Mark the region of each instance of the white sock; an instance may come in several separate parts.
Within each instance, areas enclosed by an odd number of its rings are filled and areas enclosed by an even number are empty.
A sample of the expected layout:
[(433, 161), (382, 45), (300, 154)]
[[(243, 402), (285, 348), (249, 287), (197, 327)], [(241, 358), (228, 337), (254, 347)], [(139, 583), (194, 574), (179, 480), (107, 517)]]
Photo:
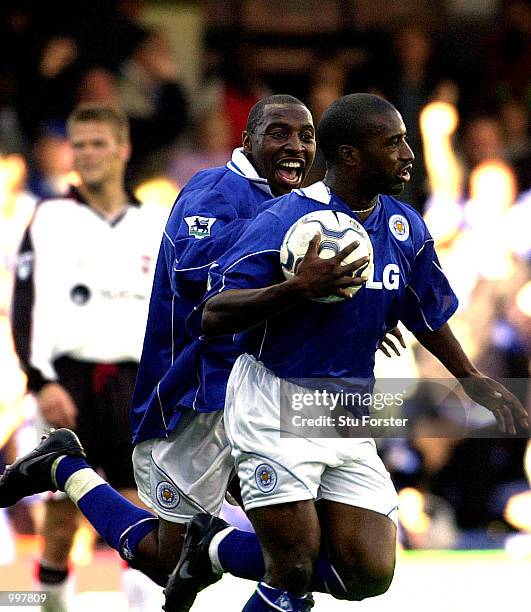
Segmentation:
[[(72, 501), (77, 504), (80, 499), (90, 491), (98, 486), (106, 483), (107, 482), (91, 468), (87, 467), (73, 473), (66, 481), (64, 489), (65, 492)], [(65, 457), (63, 456), (56, 459), (52, 466), (52, 477), (55, 484), (55, 474), (58, 463)]]
[(47, 597), (45, 602), (41, 604), (41, 612), (68, 612), (70, 611), (75, 592), (75, 580), (70, 573), (65, 580), (56, 584), (43, 583), (38, 581), (36, 586), (36, 590), (47, 592)]
[(141, 572), (132, 568), (127, 567), (122, 571), (121, 580), (121, 587), (126, 596), (128, 603), (130, 612), (150, 612), (161, 609), (164, 602), (163, 589)]
[(219, 545), (224, 538), (236, 528), (231, 526), (222, 530), (214, 535), (209, 545), (208, 552), (209, 556), (212, 566), (213, 572), (220, 574), (224, 573), (224, 571), (219, 560), (218, 551)]

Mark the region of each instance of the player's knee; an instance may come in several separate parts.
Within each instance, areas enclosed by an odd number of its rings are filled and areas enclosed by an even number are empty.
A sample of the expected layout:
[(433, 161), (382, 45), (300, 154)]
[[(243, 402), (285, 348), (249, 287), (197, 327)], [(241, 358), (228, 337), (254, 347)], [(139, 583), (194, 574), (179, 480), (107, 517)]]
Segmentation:
[(392, 582), (394, 573), (394, 562), (384, 560), (380, 560), (369, 565), (361, 570), (358, 568), (352, 572), (348, 572), (345, 580), (347, 591), (344, 598), (351, 601), (360, 601), (364, 599), (384, 594), (389, 588)]
[(385, 574), (369, 576), (364, 580), (360, 590), (358, 591), (356, 599), (358, 601), (367, 598), (373, 597), (384, 594), (390, 587), (393, 577), (393, 573), (389, 574)]
[(309, 589), (313, 571), (313, 563), (311, 558), (295, 560), (290, 562), (284, 561), (277, 566), (273, 563), (270, 568), (266, 571), (265, 582), (269, 584), (278, 585), (284, 589), (293, 593), (306, 593)]

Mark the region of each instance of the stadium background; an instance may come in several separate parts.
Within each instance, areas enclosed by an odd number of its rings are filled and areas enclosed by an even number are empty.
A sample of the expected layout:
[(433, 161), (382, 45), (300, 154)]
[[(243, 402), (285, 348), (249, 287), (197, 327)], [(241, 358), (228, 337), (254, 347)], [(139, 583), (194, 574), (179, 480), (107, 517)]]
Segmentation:
[[(528, 385), (531, 332), (531, 284), (529, 280), (531, 206), (529, 116), (531, 101), (531, 4), (524, 0), (402, 0), (270, 0), (173, 2), (128, 0), (79, 1), (66, 8), (62, 2), (3, 1), (0, 7), (0, 440), (7, 458), (16, 445), (30, 444), (33, 405), (23, 398), (24, 380), (14, 357), (8, 322), (11, 281), (17, 244), (37, 199), (61, 192), (74, 177), (63, 121), (71, 108), (79, 101), (107, 102), (124, 107), (131, 119), (134, 155), (129, 171), (129, 182), (147, 206), (170, 206), (179, 188), (198, 169), (224, 163), (239, 140), (248, 109), (267, 92), (295, 94), (309, 105), (317, 121), (323, 109), (338, 96), (355, 91), (375, 91), (388, 97), (402, 112), (417, 159), (411, 183), (403, 198), (423, 213), (436, 240), (443, 266), (462, 302), (452, 326), (468, 352), (489, 375), (519, 380), (520, 398), (529, 406)], [(383, 440), (379, 447), (401, 493), (401, 552), (396, 580), (389, 594), (358, 606), (375, 611), (391, 605), (418, 611), (426, 606), (459, 612), (472, 605), (494, 611), (510, 600), (525, 602), (531, 555), (531, 459), (526, 439), (462, 439), (460, 425), (446, 405), (435, 405), (414, 440)], [(39, 503), (0, 515), (0, 590), (31, 588), (31, 561), (39, 541), (33, 536)], [(90, 597), (104, 597), (103, 609), (121, 609), (116, 556), (97, 545), (94, 554), (86, 543), (90, 532), (81, 531), (76, 549), (80, 610), (95, 606)], [(408, 351), (400, 358), (378, 360), (380, 377), (445, 377), (444, 372), (408, 337)], [(201, 597), (197, 609), (237, 609), (253, 586), (227, 578)], [(322, 165), (318, 159), (310, 180), (321, 177)], [(327, 600), (326, 609), (341, 610), (347, 606)], [(416, 402), (425, 404), (431, 399), (419, 391)]]

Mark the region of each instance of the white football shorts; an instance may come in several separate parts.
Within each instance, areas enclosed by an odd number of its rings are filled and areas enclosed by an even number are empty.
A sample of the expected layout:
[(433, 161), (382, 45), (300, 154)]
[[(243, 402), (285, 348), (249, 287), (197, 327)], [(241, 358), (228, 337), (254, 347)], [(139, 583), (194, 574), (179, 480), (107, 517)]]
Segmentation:
[[(397, 520), (398, 497), (390, 476), (377, 453), (373, 438), (320, 438), (280, 437), (280, 379), (253, 357), (243, 354), (235, 363), (228, 382), (225, 409), (225, 428), (240, 481), (245, 509), (304, 500), (325, 499), (372, 510), (390, 517), (396, 524)], [(306, 391), (294, 385), (294, 390)]]
[(207, 512), (215, 515), (219, 514), (229, 482), (234, 472), (234, 466), (224, 428), (222, 411), (207, 413), (187, 411), (183, 415), (176, 430), (168, 438), (147, 440), (136, 445), (133, 452), (133, 461), (134, 473), (140, 499), (160, 517), (171, 522), (184, 523), (188, 521), (198, 512)]

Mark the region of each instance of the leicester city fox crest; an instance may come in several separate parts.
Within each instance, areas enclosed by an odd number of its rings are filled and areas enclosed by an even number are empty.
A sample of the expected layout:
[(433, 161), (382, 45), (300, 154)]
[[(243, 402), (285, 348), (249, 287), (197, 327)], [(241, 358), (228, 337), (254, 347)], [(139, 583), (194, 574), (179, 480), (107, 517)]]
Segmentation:
[(255, 479), (258, 487), (262, 492), (267, 493), (271, 492), (275, 488), (277, 481), (277, 476), (276, 472), (273, 467), (265, 463), (258, 466), (255, 471)]
[(394, 237), (398, 240), (402, 242), (408, 239), (409, 235), (409, 224), (407, 220), (404, 216), (397, 214), (390, 216), (389, 223), (389, 227)]
[(156, 497), (157, 501), (161, 507), (168, 509), (175, 508), (178, 504), (180, 500), (180, 496), (177, 490), (174, 485), (167, 481), (159, 482), (156, 488)]

